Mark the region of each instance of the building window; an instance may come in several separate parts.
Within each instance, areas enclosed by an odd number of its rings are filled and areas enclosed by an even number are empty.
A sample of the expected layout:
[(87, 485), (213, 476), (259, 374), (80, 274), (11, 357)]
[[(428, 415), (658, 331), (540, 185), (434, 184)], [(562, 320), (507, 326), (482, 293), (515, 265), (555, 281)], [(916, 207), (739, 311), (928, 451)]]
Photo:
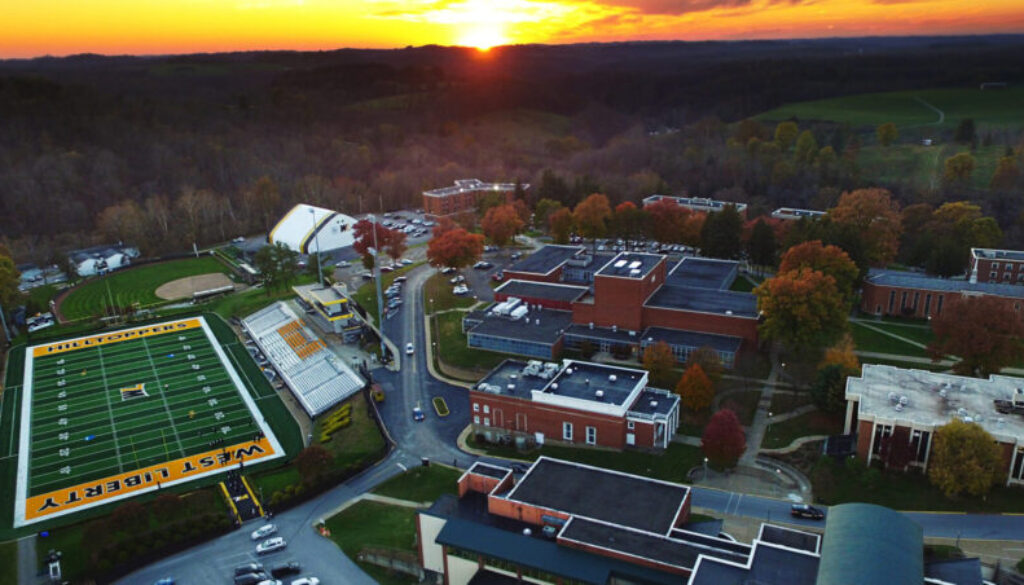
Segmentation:
[(925, 303), (924, 314), (927, 315), (929, 314), (931, 305), (931, 300), (932, 296), (931, 293), (927, 293), (925, 297)]
[(484, 426), (490, 426), (490, 419), (489, 417), (485, 417), (483, 420), (484, 422)]
[(479, 412), (479, 403), (473, 403), (473, 411), (475, 412)]
[(473, 418), (473, 423), (479, 425), (480, 423), (480, 417), (477, 415), (476, 414)]
[(635, 421), (629, 420), (631, 421), (627, 421), (627, 429), (630, 430), (634, 430), (635, 428)]
[(573, 441), (573, 424), (569, 422), (563, 422), (563, 440), (569, 441)]
[(914, 292), (913, 303), (913, 309), (916, 314), (918, 308), (919, 298), (920, 293), (916, 291)]
[(886, 425), (876, 424), (874, 431), (874, 441), (872, 447), (872, 454), (877, 455), (880, 453), (884, 439), (892, 435), (893, 433), (893, 427), (890, 425)]
[(901, 311), (907, 307), (907, 300), (908, 294), (905, 290), (901, 295), (901, 302), (900, 307)]
[(990, 272), (990, 279), (994, 280), (997, 279), (998, 275), (999, 274), (995, 271), (991, 271), (993, 272)]
[(938, 300), (937, 308), (936, 311), (936, 315), (942, 314), (941, 313), (943, 305), (944, 295), (939, 295)]
[(888, 308), (888, 313), (892, 314), (894, 307), (895, 295), (895, 291), (890, 291), (889, 297)]
[(490, 411), (489, 405), (488, 404), (484, 404), (483, 407), (483, 412), (484, 414), (488, 414)]
[(590, 445), (596, 445), (597, 441), (597, 431), (596, 427), (590, 426), (586, 426), (586, 443)]
[(1000, 265), (1000, 263), (996, 262), (992, 262), (991, 265), (990, 269), (994, 271), (996, 271), (999, 269)]

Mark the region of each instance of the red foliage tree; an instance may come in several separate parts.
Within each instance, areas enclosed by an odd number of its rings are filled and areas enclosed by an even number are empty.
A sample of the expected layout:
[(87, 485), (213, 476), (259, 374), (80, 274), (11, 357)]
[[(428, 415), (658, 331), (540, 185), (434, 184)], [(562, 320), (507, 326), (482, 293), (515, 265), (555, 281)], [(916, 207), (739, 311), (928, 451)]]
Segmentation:
[(392, 229), (386, 246), (384, 249), (387, 255), (394, 260), (398, 260), (404, 254), (408, 247), (407, 244), (407, 234), (404, 232)]
[(689, 210), (679, 205), (672, 199), (663, 198), (644, 208), (650, 213), (652, 227), (651, 229), (653, 238), (659, 242), (666, 243), (682, 243), (687, 221), (691, 214)]
[(396, 237), (400, 234), (404, 241), (405, 234), (385, 227), (380, 223), (362, 219), (357, 222), (353, 228), (355, 240), (353, 244), (353, 249), (360, 255), (365, 257), (369, 254), (369, 250), (375, 246), (374, 232), (376, 232), (376, 245), (380, 251), (385, 250)]
[(735, 413), (728, 409), (722, 409), (715, 413), (711, 418), (705, 428), (702, 437), (702, 449), (709, 462), (717, 468), (733, 468), (746, 450), (746, 438), (741, 425)]
[(510, 204), (489, 208), (481, 222), (481, 226), (485, 235), (489, 238), (499, 247), (505, 246), (508, 242), (525, 224), (517, 212), (514, 206)]
[(955, 298), (944, 307), (941, 314), (932, 319), (932, 323), (935, 339), (928, 348), (933, 360), (938, 361), (950, 354), (961, 359), (953, 367), (954, 372), (964, 375), (987, 377), (1007, 366), (1020, 362), (1024, 355), (1024, 321), (1012, 305), (1004, 299), (990, 296)]
[(484, 235), (470, 233), (461, 227), (445, 231), (439, 236), (435, 235), (428, 244), (427, 257), (431, 264), (436, 267), (449, 267), (461, 269), (477, 261), (483, 253), (484, 241)]

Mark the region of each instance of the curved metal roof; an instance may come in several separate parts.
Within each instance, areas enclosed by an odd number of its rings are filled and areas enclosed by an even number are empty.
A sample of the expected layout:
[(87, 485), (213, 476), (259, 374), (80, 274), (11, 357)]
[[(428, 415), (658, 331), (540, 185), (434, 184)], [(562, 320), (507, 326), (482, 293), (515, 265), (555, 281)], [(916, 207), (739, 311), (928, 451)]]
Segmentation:
[(829, 510), (816, 585), (921, 585), (924, 579), (923, 558), (923, 529), (903, 514), (887, 508), (870, 504), (855, 503), (833, 506)]

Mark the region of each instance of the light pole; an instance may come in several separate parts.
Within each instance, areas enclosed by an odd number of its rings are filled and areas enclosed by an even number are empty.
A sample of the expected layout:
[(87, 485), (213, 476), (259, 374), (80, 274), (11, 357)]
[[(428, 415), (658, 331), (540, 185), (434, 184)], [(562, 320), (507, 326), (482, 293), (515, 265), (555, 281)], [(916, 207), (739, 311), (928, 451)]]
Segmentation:
[[(318, 241), (318, 231), (315, 213), (315, 209), (311, 207), (309, 210), (312, 220), (313, 225), (312, 232), (313, 239), (316, 245), (317, 277), (317, 281), (323, 286), (323, 280), (322, 269), (320, 261), (320, 247)], [(307, 243), (307, 254), (309, 250), (309, 243)]]
[(767, 414), (767, 434), (770, 434), (771, 423), (773, 414), (770, 410)]
[(383, 308), (381, 284), (381, 276), (379, 264), (379, 250), (377, 238), (377, 230), (378, 228), (376, 216), (371, 214), (369, 217), (372, 223), (372, 229), (374, 242), (374, 246), (371, 251), (374, 261), (374, 274), (377, 302), (378, 331), (380, 340), (381, 363), (384, 363), (386, 352), (385, 344), (383, 334), (383, 318), (382, 314)]
[(707, 481), (706, 480), (707, 478), (708, 466), (708, 458), (704, 456), (703, 463), (703, 480)]

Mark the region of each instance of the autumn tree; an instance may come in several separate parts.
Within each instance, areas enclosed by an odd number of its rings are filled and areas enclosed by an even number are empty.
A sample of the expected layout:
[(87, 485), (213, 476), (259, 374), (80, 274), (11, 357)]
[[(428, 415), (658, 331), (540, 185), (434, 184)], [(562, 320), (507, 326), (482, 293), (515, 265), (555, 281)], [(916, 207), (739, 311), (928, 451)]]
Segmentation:
[(797, 163), (801, 165), (809, 165), (813, 163), (819, 147), (813, 133), (809, 129), (801, 132), (796, 142), (794, 156)]
[(674, 199), (662, 198), (645, 207), (651, 217), (651, 235), (657, 241), (663, 243), (681, 243), (683, 238), (686, 219), (690, 214), (689, 210), (679, 205)]
[(942, 360), (948, 355), (958, 356), (959, 360), (952, 368), (956, 374), (985, 377), (1024, 359), (1024, 322), (1010, 301), (994, 296), (969, 296), (953, 297), (947, 295), (945, 306), (940, 314), (932, 318), (932, 326), (935, 336), (928, 348), (934, 362)]
[(717, 385), (721, 380), (725, 368), (718, 352), (709, 346), (702, 346), (690, 352), (684, 365), (685, 369), (695, 365), (699, 365), (704, 373), (711, 381), (713, 385)]
[(962, 152), (946, 159), (944, 165), (943, 179), (947, 185), (954, 186), (964, 185), (970, 178), (975, 168), (975, 159), (969, 152)]
[(764, 315), (759, 330), (766, 339), (777, 340), (793, 350), (802, 350), (825, 347), (835, 342), (846, 331), (848, 310), (843, 298), (837, 288), (833, 277), (808, 268), (802, 268), (796, 271), (785, 272), (765, 281), (754, 289), (759, 311)]
[(819, 369), (833, 365), (838, 366), (851, 375), (859, 374), (861, 366), (855, 352), (855, 345), (851, 335), (847, 333), (840, 338), (838, 342), (826, 349), (820, 365)]
[(260, 218), (262, 230), (268, 232), (276, 220), (276, 215), (281, 202), (281, 196), (277, 182), (268, 176), (263, 176), (251, 186), (244, 191), (243, 195), (246, 207)]
[(292, 283), (298, 274), (298, 253), (279, 242), (273, 245), (265, 246), (258, 251), (254, 258), (254, 266), (260, 273), (260, 278), (268, 295), (277, 290), (284, 290)]
[(485, 235), (499, 247), (504, 247), (525, 224), (520, 217), (513, 205), (507, 204), (489, 208), (486, 212), (481, 222), (481, 226)]
[(138, 247), (143, 253), (148, 254), (155, 250), (151, 239), (146, 236), (148, 232), (146, 216), (141, 207), (134, 201), (129, 199), (108, 207), (102, 210), (96, 220), (97, 228), (107, 240), (123, 242)]
[(869, 188), (843, 193), (836, 207), (829, 210), (829, 218), (837, 224), (848, 226), (861, 236), (867, 247), (865, 251), (867, 261), (873, 266), (884, 266), (894, 259), (898, 251), (902, 225), (898, 204), (893, 200), (888, 190), (877, 188)]
[(895, 124), (891, 122), (880, 124), (876, 129), (876, 134), (878, 141), (882, 146), (887, 147), (889, 146), (898, 139), (899, 133)]
[(739, 258), (742, 248), (741, 238), (744, 221), (734, 205), (730, 204), (724, 206), (721, 211), (708, 214), (704, 221), (701, 231), (701, 253), (705, 256), (715, 258), (732, 259)]
[(456, 228), (443, 232), (439, 237), (435, 236), (428, 244), (427, 257), (431, 265), (438, 267), (449, 267), (460, 269), (467, 267), (477, 261), (483, 253), (484, 241), (484, 235), (471, 233), (462, 228)]
[(568, 244), (573, 226), (573, 215), (568, 208), (562, 207), (552, 212), (548, 219), (549, 231), (555, 244)]
[(388, 235), (384, 251), (394, 262), (401, 258), (408, 248), (407, 241), (407, 233), (397, 230), (390, 230), (390, 234)]
[(534, 217), (535, 226), (539, 229), (544, 229), (549, 228), (549, 218), (554, 212), (563, 207), (560, 202), (550, 199), (545, 198), (538, 201), (535, 206)]
[(786, 151), (792, 146), (797, 139), (799, 132), (799, 127), (795, 122), (789, 121), (779, 123), (776, 127), (774, 135), (775, 141), (781, 150)]
[(311, 445), (304, 448), (296, 457), (295, 462), (295, 466), (303, 482), (307, 484), (314, 484), (325, 472), (329, 470), (333, 461), (333, 457), (329, 451), (320, 445)]
[(735, 413), (729, 409), (723, 409), (716, 412), (710, 419), (704, 429), (701, 440), (701, 446), (705, 455), (713, 466), (719, 469), (735, 467), (746, 448), (746, 438), (742, 427)]
[(9, 311), (14, 308), (15, 301), (22, 296), (19, 290), (20, 280), (20, 273), (17, 269), (13, 259), (8, 254), (0, 253), (0, 310)]
[(687, 367), (675, 388), (683, 406), (692, 412), (700, 412), (710, 407), (714, 396), (714, 386), (711, 380), (705, 373), (700, 364), (695, 363)]
[(650, 213), (645, 209), (639, 209), (633, 202), (625, 201), (616, 206), (610, 221), (611, 233), (618, 237), (630, 240), (645, 238), (649, 233)]
[(777, 248), (777, 243), (774, 230), (762, 218), (758, 218), (751, 230), (751, 235), (747, 243), (747, 249), (748, 257), (753, 265), (760, 267), (767, 267), (774, 266), (776, 258)]
[(990, 189), (997, 191), (1008, 191), (1014, 188), (1020, 180), (1021, 173), (1017, 163), (1017, 159), (1011, 155), (1000, 157), (990, 183)]
[(607, 196), (595, 192), (578, 204), (573, 211), (573, 221), (582, 237), (593, 240), (604, 237), (607, 233), (608, 221), (613, 214)]
[(835, 282), (838, 291), (847, 305), (852, 304), (855, 286), (859, 275), (859, 271), (856, 265), (845, 251), (838, 247), (833, 245), (824, 246), (820, 241), (816, 240), (802, 243), (787, 250), (780, 260), (778, 272), (783, 273), (806, 268), (831, 276)]
[(928, 466), (928, 476), (931, 483), (950, 497), (963, 493), (973, 496), (983, 496), (995, 485), (999, 482), (1004, 474), (1001, 448), (992, 436), (976, 423), (969, 423), (956, 419), (935, 430), (933, 434)]
[(643, 366), (649, 373), (649, 379), (651, 384), (657, 387), (666, 388), (671, 386), (673, 379), (673, 369), (676, 364), (676, 359), (670, 346), (665, 341), (659, 341), (646, 347), (644, 351), (642, 360)]

